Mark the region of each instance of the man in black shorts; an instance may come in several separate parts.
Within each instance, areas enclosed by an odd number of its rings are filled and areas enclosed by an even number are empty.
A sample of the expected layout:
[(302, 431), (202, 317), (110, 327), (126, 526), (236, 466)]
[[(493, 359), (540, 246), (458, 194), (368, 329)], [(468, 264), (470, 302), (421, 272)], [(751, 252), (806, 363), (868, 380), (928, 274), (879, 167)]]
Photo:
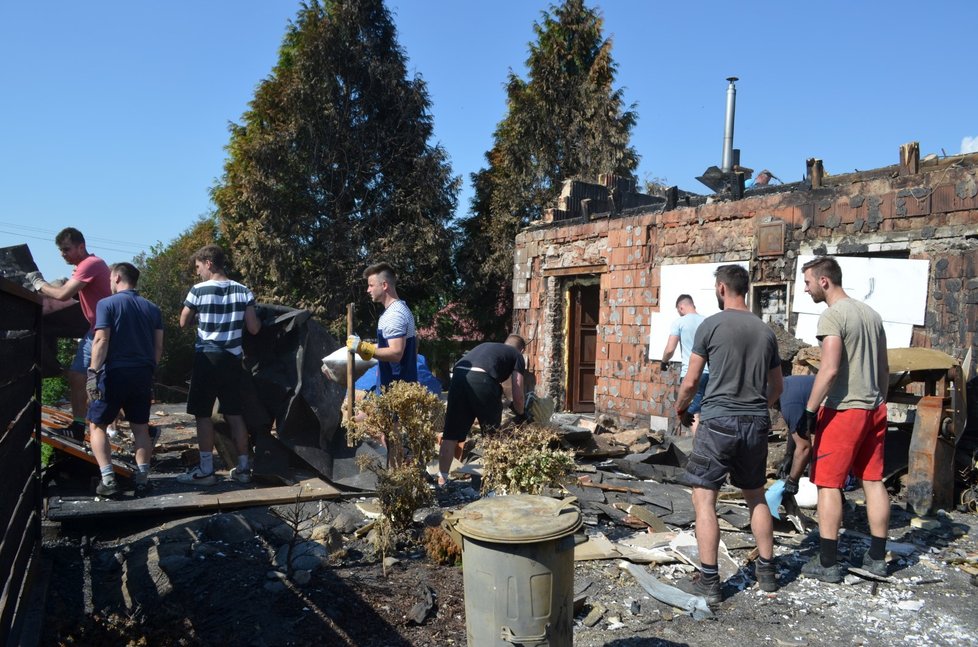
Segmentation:
[(112, 295), (97, 302), (91, 360), (86, 386), (91, 403), (88, 414), (92, 452), (101, 470), (101, 480), (96, 489), (97, 495), (111, 497), (118, 493), (111, 460), (111, 445), (105, 432), (123, 408), (133, 433), (137, 471), (134, 478), (136, 497), (149, 495), (151, 488), (148, 478), (153, 447), (148, 426), (152, 397), (153, 374), (163, 352), (163, 326), (160, 308), (136, 293), (139, 270), (129, 263), (119, 263), (111, 267), (109, 282)]
[(444, 432), (441, 441), (439, 459), (439, 486), (447, 482), (452, 461), (459, 443), (465, 440), (474, 421), (478, 419), (481, 428), (485, 433), (499, 428), (501, 420), (502, 408), (502, 385), (507, 379), (511, 379), (513, 408), (519, 420), (525, 420), (524, 408), (525, 404), (523, 374), (525, 363), (522, 352), (525, 348), (525, 341), (518, 335), (510, 334), (504, 343), (490, 342), (480, 344), (466, 354), (455, 364), (449, 390)]
[(682, 415), (693, 400), (703, 368), (709, 362), (710, 377), (703, 400), (699, 426), (686, 468), (685, 481), (693, 487), (692, 497), (696, 518), (695, 532), (701, 563), (700, 575), (692, 583), (691, 592), (704, 597), (712, 605), (722, 600), (718, 566), (719, 528), (716, 513), (718, 491), (729, 473), (732, 485), (741, 488), (750, 511), (751, 527), (759, 553), (755, 574), (763, 591), (776, 591), (777, 581), (773, 558), (773, 529), (771, 513), (765, 500), (767, 442), (770, 425), (768, 407), (778, 401), (782, 388), (781, 364), (774, 332), (747, 308), (746, 301), (749, 279), (746, 269), (738, 265), (722, 265), (716, 271), (716, 295), (721, 312), (707, 318), (696, 331), (688, 371), (681, 385), (676, 405), (677, 414)]
[(229, 426), (238, 456), (238, 465), (231, 469), (230, 476), (240, 483), (250, 483), (252, 475), (248, 432), (242, 415), (241, 385), (244, 375), (242, 364), (242, 342), (244, 330), (255, 336), (262, 327), (255, 310), (255, 298), (250, 289), (235, 281), (230, 280), (225, 273), (225, 253), (217, 245), (208, 245), (197, 251), (193, 257), (197, 274), (203, 280), (190, 289), (180, 316), (181, 328), (197, 323), (194, 364), (188, 399), (187, 412), (195, 416), (201, 463), (177, 477), (178, 482), (199, 485), (214, 485), (217, 481), (213, 460), (214, 434), (212, 415), (215, 400), (220, 400), (220, 410)]

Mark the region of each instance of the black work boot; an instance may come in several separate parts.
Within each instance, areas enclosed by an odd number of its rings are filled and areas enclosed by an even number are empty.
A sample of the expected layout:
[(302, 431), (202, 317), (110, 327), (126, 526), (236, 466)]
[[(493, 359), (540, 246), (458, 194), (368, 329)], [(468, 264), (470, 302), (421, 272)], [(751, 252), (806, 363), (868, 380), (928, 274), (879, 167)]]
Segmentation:
[(697, 572), (688, 579), (679, 582), (678, 585), (680, 589), (689, 594), (705, 598), (708, 605), (718, 605), (722, 600), (721, 582), (718, 576), (706, 579), (701, 572)]
[(773, 559), (765, 565), (759, 561), (755, 562), (755, 574), (759, 588), (763, 591), (768, 592), (772, 592), (776, 591), (778, 587), (777, 578), (777, 567)]
[(815, 555), (812, 559), (803, 566), (801, 570), (802, 575), (830, 583), (839, 583), (843, 581), (844, 575), (843, 567), (838, 563), (826, 567), (821, 564), (821, 560), (819, 555)]

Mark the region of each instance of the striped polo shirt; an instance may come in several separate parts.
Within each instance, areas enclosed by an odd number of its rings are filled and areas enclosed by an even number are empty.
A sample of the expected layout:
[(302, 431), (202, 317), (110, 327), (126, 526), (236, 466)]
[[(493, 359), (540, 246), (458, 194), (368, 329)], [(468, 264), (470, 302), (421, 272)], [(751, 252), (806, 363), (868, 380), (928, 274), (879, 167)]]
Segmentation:
[(256, 305), (253, 293), (242, 284), (229, 280), (220, 281), (210, 280), (193, 285), (187, 296), (184, 305), (197, 313), (198, 317), (197, 337), (194, 349), (199, 352), (210, 352), (225, 351), (237, 356), (242, 355), (242, 334), (245, 326), (244, 321), (246, 307)]
[(397, 300), (388, 306), (378, 320), (377, 339), (378, 347), (383, 348), (390, 346), (389, 340), (397, 338), (405, 338), (404, 352), (400, 361), (396, 363), (381, 361), (378, 366), (378, 387), (386, 386), (397, 380), (408, 382), (418, 382), (417, 357), (417, 343), (414, 317), (406, 303), (402, 300)]

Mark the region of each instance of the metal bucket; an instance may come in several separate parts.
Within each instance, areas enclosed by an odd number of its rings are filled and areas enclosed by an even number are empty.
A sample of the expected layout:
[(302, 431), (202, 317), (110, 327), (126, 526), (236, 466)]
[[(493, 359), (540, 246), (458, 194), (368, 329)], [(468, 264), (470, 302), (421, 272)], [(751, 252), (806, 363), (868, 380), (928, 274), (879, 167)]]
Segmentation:
[(466, 506), (454, 518), (453, 527), (462, 537), (463, 570), (467, 640), (468, 647), (571, 647), (573, 626), (574, 532), (582, 525), (582, 518), (573, 498), (561, 501), (541, 496), (514, 495), (482, 499)]

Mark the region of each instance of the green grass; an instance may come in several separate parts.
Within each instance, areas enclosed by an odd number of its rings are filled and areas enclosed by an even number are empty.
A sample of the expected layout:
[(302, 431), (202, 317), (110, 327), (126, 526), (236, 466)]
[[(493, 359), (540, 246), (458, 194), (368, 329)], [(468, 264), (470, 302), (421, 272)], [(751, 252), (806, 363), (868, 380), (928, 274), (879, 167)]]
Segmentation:
[(42, 443), (41, 448), (41, 465), (42, 469), (46, 468), (54, 461), (55, 450), (50, 446)]

